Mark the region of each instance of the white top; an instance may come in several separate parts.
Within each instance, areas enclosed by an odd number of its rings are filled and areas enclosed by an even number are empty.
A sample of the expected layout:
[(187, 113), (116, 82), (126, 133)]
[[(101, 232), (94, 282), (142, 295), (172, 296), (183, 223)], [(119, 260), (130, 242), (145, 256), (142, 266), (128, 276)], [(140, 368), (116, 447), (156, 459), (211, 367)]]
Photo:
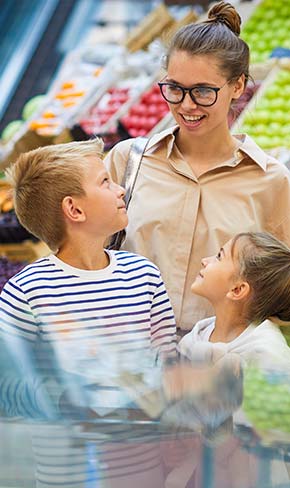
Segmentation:
[(290, 371), (290, 350), (285, 339), (278, 326), (269, 320), (265, 320), (260, 324), (256, 326), (251, 324), (237, 337), (233, 341), (226, 343), (220, 342), (214, 343), (208, 342), (215, 325), (215, 317), (211, 317), (198, 322), (190, 333), (186, 334), (179, 343), (181, 353), (191, 359), (197, 360), (214, 361), (214, 362), (230, 353), (238, 354), (247, 364), (255, 362), (265, 367), (270, 366), (274, 368), (287, 367)]

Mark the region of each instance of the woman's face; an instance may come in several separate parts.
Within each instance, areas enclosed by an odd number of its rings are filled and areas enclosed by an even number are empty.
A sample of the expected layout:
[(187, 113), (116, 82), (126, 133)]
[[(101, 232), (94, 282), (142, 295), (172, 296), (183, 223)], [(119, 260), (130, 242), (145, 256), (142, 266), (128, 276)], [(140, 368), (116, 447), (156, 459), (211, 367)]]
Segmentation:
[(214, 55), (191, 55), (184, 51), (173, 51), (170, 57), (168, 65), (167, 75), (164, 81), (180, 85), (185, 88), (189, 88), (195, 86), (203, 86), (221, 88), (218, 92), (216, 102), (211, 106), (206, 107), (198, 105), (191, 99), (187, 92), (184, 99), (181, 103), (168, 105), (180, 129), (181, 133), (186, 133), (199, 136), (206, 135), (221, 128), (227, 130), (228, 126), (227, 117), (232, 99), (239, 98), (243, 91), (244, 87), (244, 83), (242, 77), (236, 82), (229, 84), (227, 78), (221, 73)]

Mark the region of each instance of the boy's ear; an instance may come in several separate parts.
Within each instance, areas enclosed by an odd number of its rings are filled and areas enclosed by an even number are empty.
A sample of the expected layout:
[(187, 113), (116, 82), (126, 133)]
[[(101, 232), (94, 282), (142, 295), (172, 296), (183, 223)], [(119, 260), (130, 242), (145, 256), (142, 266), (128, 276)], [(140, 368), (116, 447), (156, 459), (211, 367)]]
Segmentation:
[(243, 73), (234, 83), (234, 90), (232, 98), (235, 99), (241, 98), (240, 97), (244, 91), (245, 87), (245, 76)]
[(82, 208), (73, 197), (69, 196), (67, 196), (63, 199), (62, 204), (62, 209), (64, 214), (66, 218), (73, 222), (82, 222), (86, 220), (86, 217), (84, 212)]
[(248, 282), (244, 281), (240, 281), (240, 282), (235, 283), (231, 289), (228, 292), (226, 296), (231, 300), (234, 301), (242, 300), (248, 298), (248, 297), (250, 293), (250, 286)]

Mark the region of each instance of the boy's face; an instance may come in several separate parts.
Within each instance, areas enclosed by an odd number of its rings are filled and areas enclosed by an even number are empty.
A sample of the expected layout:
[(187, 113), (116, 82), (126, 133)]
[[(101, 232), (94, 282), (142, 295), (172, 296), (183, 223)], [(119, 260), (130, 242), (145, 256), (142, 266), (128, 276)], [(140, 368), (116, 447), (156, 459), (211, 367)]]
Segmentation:
[(217, 255), (209, 257), (203, 258), (201, 262), (202, 266), (200, 272), (193, 283), (191, 287), (192, 292), (206, 298), (213, 304), (215, 304), (226, 297), (227, 294), (233, 286), (238, 273), (239, 268), (237, 258), (237, 246), (235, 246), (234, 256), (232, 256), (232, 241), (230, 240), (221, 248)]
[(116, 232), (126, 227), (128, 223), (128, 219), (124, 200), (125, 190), (120, 186), (113, 182), (110, 175), (106, 169), (103, 162), (97, 158), (90, 158), (89, 163), (85, 170), (85, 174), (83, 180), (83, 187), (85, 195), (77, 198), (78, 203), (85, 215), (86, 231), (94, 237), (102, 236), (106, 238)]

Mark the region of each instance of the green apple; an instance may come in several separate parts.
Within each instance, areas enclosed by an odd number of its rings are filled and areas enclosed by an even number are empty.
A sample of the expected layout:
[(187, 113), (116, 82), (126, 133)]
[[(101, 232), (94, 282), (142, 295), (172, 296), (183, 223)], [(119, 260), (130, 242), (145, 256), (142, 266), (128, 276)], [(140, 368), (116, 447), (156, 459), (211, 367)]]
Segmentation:
[(1, 136), (1, 141), (5, 143), (9, 141), (19, 129), (23, 124), (23, 121), (21, 120), (14, 120), (7, 124), (7, 125), (3, 130)]
[(279, 91), (278, 87), (273, 84), (274, 85), (269, 86), (264, 95), (267, 99), (276, 99), (279, 92)]
[(288, 85), (290, 82), (290, 71), (284, 70), (282, 70), (278, 73), (276, 81), (277, 84), (282, 86), (284, 85)]
[(257, 144), (263, 148), (268, 148), (273, 147), (272, 144), (272, 137), (270, 136), (271, 137), (264, 135), (260, 135), (262, 136), (255, 136), (254, 138)]
[(271, 122), (269, 126), (268, 127), (270, 131), (272, 134), (275, 133), (279, 133), (281, 130), (281, 124), (277, 122)]
[(289, 123), (289, 115), (287, 112), (286, 114), (284, 110), (278, 109), (280, 110), (275, 110), (274, 114), (273, 112), (274, 117), (274, 121), (275, 121), (281, 124), (281, 125)]
[(272, 110), (274, 105), (275, 105), (276, 101), (275, 99), (271, 100), (268, 99), (268, 98), (262, 97), (264, 98), (260, 99), (258, 105), (259, 109), (264, 110), (270, 111)]
[(41, 106), (45, 98), (45, 95), (36, 95), (27, 101), (23, 107), (22, 116), (25, 121), (31, 118), (35, 112), (37, 112)]

